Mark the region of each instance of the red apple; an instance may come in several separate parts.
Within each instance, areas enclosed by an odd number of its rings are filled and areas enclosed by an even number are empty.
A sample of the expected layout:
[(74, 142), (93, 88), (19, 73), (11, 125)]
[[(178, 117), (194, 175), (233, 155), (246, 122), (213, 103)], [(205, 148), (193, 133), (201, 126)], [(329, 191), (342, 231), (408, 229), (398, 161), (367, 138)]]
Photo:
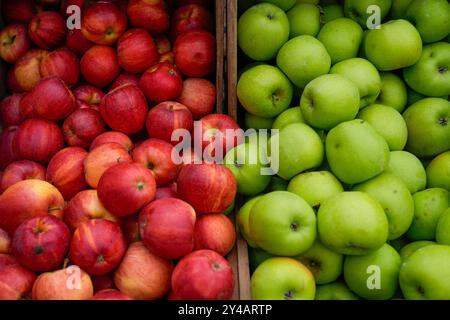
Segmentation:
[(68, 227), (60, 219), (50, 215), (32, 218), (25, 221), (18, 227), (14, 234), (12, 242), (12, 252), (19, 262), (28, 269), (37, 272), (41, 272), (50, 271), (55, 269), (62, 264), (68, 249), (70, 238), (70, 233)]
[(14, 257), (6, 254), (0, 254), (0, 300), (18, 300), (24, 298), (28, 295), (31, 290), (36, 278), (35, 274), (21, 266)]
[(231, 298), (234, 287), (234, 278), (232, 269), (230, 263), (219, 254), (211, 250), (199, 250), (192, 253), (182, 259), (175, 268), (172, 277), (172, 283), (173, 297), (182, 300), (227, 300)]
[(53, 156), (55, 154), (64, 147), (63, 136), (59, 127), (53, 122), (43, 119), (30, 119), (25, 121), (20, 125), (13, 143), (14, 150), (19, 159), (25, 159), (43, 163), (47, 163)]
[(57, 188), (66, 200), (69, 200), (79, 192), (87, 188), (88, 187), (84, 176), (84, 161), (88, 154), (84, 149), (77, 147), (69, 147), (59, 151), (59, 152), (54, 155), (48, 165), (46, 176), (46, 180)]
[(163, 62), (156, 65), (147, 70), (142, 76), (139, 84), (146, 97), (151, 101), (155, 103), (171, 100), (178, 98), (182, 90), (183, 80), (180, 73), (176, 67), (168, 62)]
[(174, 47), (175, 61), (177, 66), (184, 75), (191, 77), (204, 77), (213, 73), (215, 68), (215, 58), (216, 52), (215, 43), (215, 39), (212, 34), (206, 31), (189, 31), (178, 36), (175, 42)]
[(126, 72), (122, 72), (114, 81), (111, 85), (109, 89), (111, 91), (117, 88), (126, 84), (132, 84), (136, 86), (139, 86), (139, 77), (138, 75)]
[(13, 144), (17, 131), (18, 127), (14, 126), (9, 127), (4, 129), (0, 134), (0, 168), (4, 168), (17, 159), (17, 155), (14, 149)]
[(3, 16), (7, 22), (15, 22), (28, 24), (35, 15), (43, 10), (41, 6), (37, 5), (33, 0), (16, 0), (12, 1), (2, 1), (2, 10)]
[(66, 24), (62, 16), (55, 12), (51, 11), (45, 11), (39, 13), (33, 17), (28, 27), (28, 33), (32, 41), (38, 46), (44, 49), (49, 49), (54, 48), (63, 44), (66, 36)]
[(37, 278), (32, 289), (32, 296), (33, 300), (86, 300), (93, 297), (93, 285), (91, 279), (88, 274), (77, 266), (70, 266), (67, 268), (56, 271), (44, 273)]
[[(78, 7), (82, 9), (80, 10), (83, 10), (86, 4), (87, 0), (63, 0), (61, 1), (60, 12), (62, 15), (69, 15), (67, 11), (68, 7), (73, 6), (73, 5)], [(69, 12), (72, 13), (72, 11)]]
[(6, 127), (15, 125), (19, 125), (25, 120), (21, 113), (20, 108), (20, 102), (24, 95), (24, 93), (18, 93), (7, 97), (1, 102), (0, 107), (0, 117), (2, 124)]
[(88, 82), (98, 87), (104, 87), (113, 81), (117, 77), (120, 72), (120, 67), (119, 67), (116, 53), (114, 49), (110, 47), (97, 45), (89, 49), (83, 56), (80, 62), (81, 73)]
[(76, 110), (64, 121), (63, 128), (63, 132), (66, 143), (71, 146), (76, 146), (84, 148), (88, 148), (93, 140), (99, 135), (106, 131), (106, 127), (99, 111), (89, 108), (82, 108)]
[(165, 187), (161, 187), (156, 189), (155, 200), (167, 198), (178, 198), (178, 197), (176, 189), (177, 189), (176, 183), (174, 183), (170, 185)]
[(187, 107), (177, 102), (167, 101), (168, 102), (163, 102), (151, 109), (148, 115), (146, 123), (147, 132), (151, 138), (161, 139), (174, 145), (179, 144), (179, 139), (172, 139), (172, 135), (175, 130), (182, 129), (186, 130), (187, 132), (191, 132), (193, 125), (192, 115)]
[(118, 266), (124, 255), (126, 250), (126, 243), (122, 232), (120, 228), (116, 223), (103, 219), (94, 219), (83, 223), (78, 227), (74, 233), (70, 246), (70, 260), (79, 266), (84, 270), (91, 274), (98, 275), (102, 275), (106, 274)]
[(141, 241), (142, 239), (139, 232), (138, 215), (139, 214), (135, 214), (125, 218), (122, 225), (122, 229), (124, 233), (127, 244), (130, 244), (134, 242)]
[(190, 110), (192, 114), (194, 119), (199, 119), (213, 112), (216, 102), (216, 89), (213, 83), (212, 83), (206, 79), (198, 78), (190, 78), (183, 81), (183, 88), (181, 94), (178, 99), (178, 101), (186, 106)]
[(116, 271), (114, 277), (114, 281), (117, 287), (121, 292), (134, 299), (143, 300), (153, 300), (162, 298), (169, 290), (173, 266), (171, 261), (164, 259), (152, 253), (146, 248), (142, 242), (134, 242), (129, 247), (120, 265)]
[(127, 71), (134, 73), (142, 73), (150, 67), (157, 63), (159, 54), (150, 34), (145, 29), (130, 29), (120, 37), (117, 44), (117, 52), (119, 65)]
[(133, 143), (129, 137), (121, 132), (110, 131), (101, 134), (95, 138), (90, 147), (91, 151), (101, 145), (108, 143), (114, 142), (119, 144), (123, 146), (123, 147), (127, 152), (131, 152), (133, 148)]
[(166, 36), (163, 34), (153, 35), (153, 39), (157, 48), (158, 53), (161, 55), (162, 55), (171, 51), (172, 48), (171, 43), (167, 36)]
[(46, 169), (40, 164), (32, 161), (26, 160), (21, 160), (13, 162), (6, 167), (1, 180), (0, 191), (1, 192), (5, 191), (9, 187), (20, 181), (31, 179), (45, 180)]
[(207, 9), (200, 5), (194, 4), (190, 4), (185, 6), (179, 7), (174, 13), (172, 17), (171, 30), (172, 39), (176, 39), (180, 34), (191, 31), (199, 30), (203, 30), (211, 32), (215, 31), (214, 30), (214, 19), (211, 13)]
[(51, 52), (43, 59), (40, 67), (41, 69), (41, 75), (44, 77), (53, 76), (57, 76), (63, 80), (68, 87), (75, 85), (79, 80), (80, 73), (79, 68), (79, 61), (76, 55), (66, 48), (62, 48), (55, 51)]
[(0, 254), (9, 254), (11, 251), (11, 239), (8, 234), (7, 232), (2, 229), (0, 229)]
[(148, 168), (153, 173), (158, 187), (170, 184), (176, 181), (181, 165), (175, 164), (172, 160), (172, 154), (173, 146), (165, 141), (157, 139), (149, 139), (136, 146), (132, 153), (132, 155), (134, 162), (138, 163)]
[(107, 125), (114, 130), (130, 135), (138, 132), (144, 128), (148, 109), (147, 102), (143, 93), (137, 86), (130, 84), (126, 84), (115, 89), (103, 97), (100, 106), (100, 111)]
[(88, 6), (82, 14), (81, 31), (85, 38), (95, 43), (102, 45), (113, 45), (119, 37), (123, 34), (127, 26), (127, 17), (114, 3), (98, 2)]
[(72, 29), (74, 30), (69, 30), (66, 37), (66, 47), (76, 54), (76, 55), (80, 57), (93, 46), (95, 45), (94, 43), (86, 39), (83, 35), (80, 29)]
[(25, 91), (29, 91), (32, 89), (41, 81), (42, 77), (40, 69), (41, 64), (43, 59), (47, 56), (49, 52), (45, 50), (38, 49), (34, 49), (29, 51), (21, 58), (16, 62), (14, 69), (14, 75), (17, 82), (20, 87)]
[(98, 198), (97, 191), (95, 190), (83, 190), (73, 197), (68, 203), (64, 211), (64, 219), (67, 224), (72, 231), (79, 227), (83, 223), (93, 219), (105, 219), (114, 222), (119, 223), (120, 221), (117, 217), (111, 214), (103, 205)]
[(14, 63), (26, 53), (31, 47), (31, 43), (28, 37), (27, 30), (26, 26), (22, 24), (13, 24), (7, 26), (0, 31), (0, 57), (4, 60), (9, 63)]
[(21, 99), (20, 104), (21, 110), (33, 110), (34, 114), (35, 114), (46, 119), (55, 121), (64, 119), (72, 113), (76, 106), (75, 98), (70, 90), (61, 78), (55, 76), (51, 76), (43, 79), (29, 92)]
[(115, 288), (113, 276), (113, 273), (108, 273), (108, 274), (100, 276), (91, 276), (91, 278), (94, 288), (94, 292), (97, 292), (108, 289), (113, 289)]
[(177, 191), (179, 198), (187, 202), (193, 206), (197, 213), (221, 213), (230, 206), (234, 199), (236, 194), (236, 181), (231, 171), (223, 165), (217, 164), (189, 164), (182, 167), (177, 180)]
[(105, 171), (98, 184), (98, 197), (108, 211), (114, 215), (119, 217), (128, 216), (138, 211), (154, 199), (156, 190), (156, 184), (152, 173), (143, 166), (139, 164), (122, 163), (112, 167)]
[(95, 87), (88, 85), (82, 85), (73, 90), (73, 93), (76, 99), (77, 108), (91, 108), (97, 111), (101, 101), (101, 100), (105, 94), (99, 89)]
[(37, 4), (38, 3), (45, 6), (49, 6), (59, 4), (61, 0), (37, 0)]
[(35, 217), (44, 216), (50, 214), (58, 217), (62, 217), (64, 205), (64, 199), (58, 190), (50, 184), (44, 181), (34, 179), (21, 181), (9, 187), (0, 197), (0, 227), (12, 235), (19, 225), (26, 220)]
[(215, 156), (217, 150), (222, 149), (222, 156), (225, 156), (227, 152), (236, 146), (244, 142), (244, 134), (234, 119), (227, 115), (221, 114), (210, 114), (200, 119), (202, 134), (202, 148), (207, 155)]
[(6, 83), (7, 85), (7, 89), (12, 93), (20, 93), (25, 92), (19, 84), (15, 75), (15, 70), (14, 66), (8, 70), (7, 75)]
[(194, 249), (196, 250), (207, 249), (212, 250), (224, 256), (228, 254), (234, 246), (236, 239), (236, 234), (234, 226), (230, 219), (226, 216), (222, 214), (206, 214), (198, 217), (195, 225), (194, 238)]
[(168, 52), (161, 55), (160, 56), (158, 60), (158, 63), (165, 63), (163, 62), (169, 63), (173, 65), (175, 65), (175, 60), (174, 53), (172, 52)]
[(84, 162), (85, 178), (89, 186), (93, 188), (97, 188), (98, 183), (101, 177), (106, 170), (111, 167), (117, 164), (122, 162), (126, 162), (130, 163), (134, 161), (126, 150), (125, 150), (123, 146), (117, 143), (112, 142), (110, 143), (105, 143), (90, 151)]
[(170, 26), (170, 19), (169, 14), (165, 6), (165, 2), (162, 0), (131, 0), (128, 2), (127, 13), (128, 17), (131, 23), (136, 27), (143, 28), (153, 33), (162, 33), (168, 30)]
[(113, 289), (106, 289), (101, 291), (97, 292), (91, 300), (134, 300), (117, 290)]
[(187, 203), (181, 200), (174, 198), (167, 198), (153, 201), (140, 212), (139, 219), (139, 228), (142, 239), (147, 248), (152, 252), (161, 257), (173, 260), (181, 258), (191, 252), (194, 247), (194, 229), (196, 218), (196, 214), (193, 208)]

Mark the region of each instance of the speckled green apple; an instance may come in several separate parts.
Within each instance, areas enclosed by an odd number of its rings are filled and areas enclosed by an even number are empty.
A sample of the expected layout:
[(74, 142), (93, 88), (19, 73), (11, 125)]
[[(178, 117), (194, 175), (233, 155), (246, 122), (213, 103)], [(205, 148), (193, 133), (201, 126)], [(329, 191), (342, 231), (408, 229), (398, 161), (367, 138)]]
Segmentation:
[(370, 5), (377, 5), (380, 9), (380, 17), (382, 21), (386, 15), (387, 15), (390, 9), (392, 4), (392, 0), (345, 0), (344, 5), (344, 12), (345, 16), (350, 18), (358, 22), (362, 27), (367, 28), (367, 21), (371, 13), (368, 13), (367, 10)]
[(446, 208), (448, 209), (442, 213), (439, 219), (436, 229), (436, 241), (441, 244), (449, 245), (450, 247), (450, 208)]
[(287, 109), (277, 116), (272, 126), (272, 129), (276, 129), (280, 130), (286, 126), (293, 123), (306, 123), (306, 122), (302, 114), (301, 109), (300, 107), (295, 107)]
[(421, 190), (425, 189), (427, 179), (425, 170), (420, 160), (414, 155), (406, 151), (390, 151), (390, 157), (388, 165), (385, 171), (386, 173), (390, 173), (396, 176), (402, 180), (405, 184), (409, 190), (411, 194)]
[(382, 104), (393, 108), (400, 112), (404, 110), (407, 104), (407, 88), (401, 77), (393, 73), (387, 72), (380, 73), (381, 83), (381, 90), (379, 95), (376, 100), (376, 104)]
[(424, 240), (420, 241), (415, 241), (408, 244), (401, 248), (400, 253), (400, 255), (402, 259), (402, 261), (404, 261), (408, 258), (417, 250), (427, 246), (434, 245), (436, 244), (436, 242)]
[[(382, 247), (364, 256), (347, 256), (344, 263), (344, 275), (345, 281), (349, 288), (358, 295), (366, 299), (379, 300), (385, 300), (390, 299), (395, 295), (398, 285), (398, 275), (402, 261), (398, 252), (388, 244), (384, 244)], [(372, 274), (369, 271), (371, 266), (377, 266), (379, 269)], [(379, 287), (374, 279), (373, 283), (370, 278), (371, 274), (374, 278), (379, 277)], [(374, 273), (379, 271), (379, 274)]]
[(447, 189), (445, 190), (450, 191), (450, 151), (446, 151), (433, 159), (429, 164), (426, 169), (427, 181), (427, 188), (433, 188), (437, 187)]
[(343, 282), (338, 281), (330, 284), (322, 285), (316, 287), (316, 293), (315, 300), (358, 300), (359, 298), (352, 292), (350, 290)]
[(238, 225), (240, 232), (243, 237), (247, 242), (250, 247), (256, 248), (258, 247), (256, 243), (251, 239), (250, 234), (249, 220), (250, 212), (255, 203), (263, 196), (258, 196), (249, 200), (241, 207), (236, 215), (236, 221)]
[(408, 230), (413, 220), (414, 214), (414, 201), (407, 187), (400, 179), (393, 175), (388, 173), (383, 173), (363, 183), (356, 185), (353, 190), (367, 193), (376, 199), (382, 205), (389, 222), (389, 238), (390, 240), (398, 238)]
[(318, 6), (313, 4), (305, 3), (297, 3), (287, 12), (287, 16), (290, 24), (290, 38), (302, 35), (307, 35), (316, 36), (320, 29), (320, 10)]
[(324, 202), (319, 209), (317, 217), (318, 221), (318, 232), (322, 243), (331, 250), (342, 254), (351, 255), (362, 255), (367, 254), (381, 247), (387, 241), (389, 230), (388, 221), (382, 207), (379, 202), (366, 193), (353, 191), (340, 193)]
[(342, 18), (344, 17), (343, 6), (342, 6), (338, 4), (332, 4), (324, 6), (322, 8), (323, 13), (322, 20), (324, 24), (337, 19)]

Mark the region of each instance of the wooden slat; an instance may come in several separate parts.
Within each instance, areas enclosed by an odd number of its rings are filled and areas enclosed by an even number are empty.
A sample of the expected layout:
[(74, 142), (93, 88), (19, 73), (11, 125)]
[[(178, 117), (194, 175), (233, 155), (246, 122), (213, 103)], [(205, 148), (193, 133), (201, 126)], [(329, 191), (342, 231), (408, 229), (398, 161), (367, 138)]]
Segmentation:
[[(227, 0), (227, 22), (226, 31), (227, 29), (226, 54), (227, 84), (227, 110), (229, 115), (238, 121), (237, 98), (236, 90), (237, 76), (237, 27), (238, 5), (238, 0)], [(248, 253), (247, 243), (242, 237), (236, 223), (235, 222), (237, 236), (237, 240), (235, 248), (237, 257), (239, 290), (239, 300), (251, 300), (250, 281), (250, 277)], [(238, 198), (236, 204), (234, 215), (237, 213), (243, 203), (241, 198)]]

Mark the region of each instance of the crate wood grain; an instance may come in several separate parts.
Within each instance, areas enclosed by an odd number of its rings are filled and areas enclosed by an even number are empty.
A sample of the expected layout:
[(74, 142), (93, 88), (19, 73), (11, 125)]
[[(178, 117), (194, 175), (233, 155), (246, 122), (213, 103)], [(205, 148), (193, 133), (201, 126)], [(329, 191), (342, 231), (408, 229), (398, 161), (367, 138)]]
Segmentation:
[[(227, 81), (227, 113), (237, 121), (238, 121), (238, 113), (236, 89), (237, 77), (237, 59), (238, 55), (237, 44), (237, 26), (238, 4), (238, 0), (228, 0), (227, 2), (226, 45), (226, 59)], [(248, 251), (247, 243), (242, 237), (236, 223), (235, 222), (237, 236), (236, 251), (237, 264), (238, 290), (239, 300), (251, 300), (250, 283), (250, 277)], [(243, 199), (238, 196), (236, 204), (234, 215), (238, 212), (243, 203)]]

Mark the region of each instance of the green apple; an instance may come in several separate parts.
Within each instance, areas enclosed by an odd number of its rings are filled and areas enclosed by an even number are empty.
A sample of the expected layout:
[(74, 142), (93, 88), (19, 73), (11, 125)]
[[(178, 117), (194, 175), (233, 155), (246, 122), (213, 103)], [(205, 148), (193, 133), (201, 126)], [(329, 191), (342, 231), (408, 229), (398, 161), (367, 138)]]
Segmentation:
[(271, 177), (271, 180), (268, 186), (265, 191), (267, 194), (267, 192), (278, 191), (286, 191), (288, 186), (288, 184), (289, 182), (275, 175)]
[(426, 98), (426, 96), (419, 93), (408, 87), (407, 90), (407, 106), (409, 106), (422, 99)]
[(406, 149), (417, 156), (426, 158), (435, 156), (450, 149), (450, 102), (446, 100), (438, 98), (427, 98), (419, 101), (412, 105), (404, 112), (403, 116), (406, 122), (408, 130), (408, 139)]
[(331, 169), (338, 179), (347, 184), (356, 184), (367, 180), (383, 172), (389, 161), (389, 147), (385, 140), (375, 130), (372, 126), (365, 121), (360, 119), (345, 122), (338, 125), (329, 132), (326, 139), (326, 156)]
[(250, 211), (249, 222), (249, 226), (250, 236), (260, 248), (274, 255), (291, 256), (296, 256), (306, 251), (313, 245), (316, 235), (316, 217), (314, 212), (307, 202), (297, 195), (286, 191), (275, 191), (262, 196), (253, 206)]
[(415, 25), (421, 36), (424, 43), (427, 43), (439, 41), (447, 37), (450, 32), (450, 5), (447, 0), (414, 0), (408, 7), (406, 11), (405, 18)]
[(405, 184), (400, 179), (393, 175), (388, 173), (383, 173), (375, 177), (354, 187), (353, 190), (356, 191), (366, 192), (378, 201), (382, 206), (389, 222), (389, 238), (390, 240), (398, 238), (406, 232), (407, 232), (414, 218), (414, 200)]
[(404, 296), (407, 300), (450, 300), (450, 246), (442, 245), (430, 245), (415, 251), (401, 266), (399, 276), (399, 283)]
[(294, 38), (285, 43), (281, 48), (278, 53), (276, 60), (278, 66), (298, 88), (304, 88), (310, 81), (319, 76), (328, 73), (331, 65), (331, 59), (324, 45), (314, 37), (307, 35), (303, 35)]
[(409, 190), (411, 194), (421, 190), (425, 189), (426, 185), (426, 179), (427, 179), (425, 170), (420, 160), (414, 155), (406, 151), (391, 151), (390, 154), (388, 166), (385, 171), (386, 173), (390, 173), (396, 176), (402, 180), (405, 184)]
[(335, 4), (330, 4), (332, 5), (327, 5), (322, 8), (323, 14), (322, 18), (323, 24), (325, 24), (331, 21), (344, 17), (343, 7), (341, 5)]
[(257, 65), (244, 72), (239, 79), (237, 86), (237, 95), (240, 102), (247, 112), (260, 117), (271, 118), (276, 116), (289, 107), (293, 96), (293, 87), (288, 78), (277, 67), (266, 65)]
[(404, 119), (400, 113), (393, 108), (383, 105), (377, 104), (373, 104), (360, 111), (357, 118), (367, 121), (387, 142), (391, 151), (403, 150), (406, 144), (408, 136), (407, 126)]
[(424, 46), (420, 60), (414, 65), (408, 68), (404, 69), (403, 73), (406, 83), (414, 90), (424, 95), (433, 97), (446, 96), (450, 95), (450, 43), (444, 42), (439, 42)]
[(386, 72), (380, 73), (381, 81), (381, 90), (379, 95), (376, 100), (376, 103), (384, 105), (391, 107), (395, 109), (399, 112), (403, 111), (407, 104), (407, 88), (405, 84), (401, 78), (394, 73)]
[(339, 282), (335, 282), (330, 284), (322, 285), (316, 287), (316, 291), (315, 300), (358, 300), (358, 297), (352, 292), (348, 288), (345, 283)]
[(328, 199), (344, 191), (342, 185), (334, 175), (327, 171), (315, 171), (311, 172), (303, 173), (294, 177), (289, 183), (287, 190), (300, 196), (307, 201), (310, 206), (314, 208), (319, 208), (322, 203)]
[(316, 36), (320, 29), (320, 10), (318, 6), (313, 4), (305, 3), (298, 3), (287, 12), (287, 16), (289, 20), (290, 26), (290, 39), (301, 35), (307, 35)]
[(398, 252), (388, 244), (384, 244), (382, 247), (366, 255), (360, 256), (346, 256), (344, 264), (344, 275), (345, 281), (349, 288), (358, 295), (366, 299), (375, 300), (387, 300), (392, 298), (396, 293), (398, 285), (398, 275), (402, 261)]
[(382, 21), (388, 13), (390, 9), (392, 4), (392, 0), (344, 0), (344, 12), (345, 16), (350, 18), (358, 22), (362, 27), (367, 28), (367, 25), (369, 18), (372, 14), (367, 12), (370, 5), (377, 5), (380, 9), (380, 20)]
[(257, 144), (247, 143), (243, 143), (228, 151), (224, 159), (225, 166), (232, 172), (236, 179), (238, 193), (245, 195), (255, 195), (265, 190), (271, 179), (271, 175), (262, 175), (262, 169), (267, 166), (268, 163), (266, 155), (266, 150), (262, 150)]
[(295, 258), (304, 264), (312, 273), (314, 276), (316, 284), (325, 284), (330, 283), (334, 281), (340, 276), (342, 272), (343, 260), (344, 260), (343, 255), (334, 252), (325, 247), (320, 241), (316, 240), (312, 247), (305, 252)]
[[(273, 153), (278, 151), (278, 172), (276, 172), (280, 177), (286, 180), (289, 180), (296, 175), (306, 170), (315, 168), (320, 166), (324, 157), (324, 147), (320, 137), (312, 128), (305, 124), (301, 123), (293, 123), (280, 130), (279, 134), (271, 137), (269, 141), (269, 153), (272, 159), (274, 158)], [(278, 149), (272, 150), (273, 145), (277, 145), (271, 140), (278, 139)], [(275, 167), (272, 160), (272, 168)]]
[(283, 10), (286, 11), (293, 7), (296, 3), (298, 1), (294, 0), (258, 0), (258, 2), (266, 2), (271, 3), (277, 6)]
[(280, 130), (286, 126), (293, 123), (305, 123), (305, 121), (301, 111), (300, 107), (293, 107), (295, 108), (291, 108), (287, 109), (277, 116), (272, 126), (272, 129), (276, 129)]
[(329, 54), (331, 59), (331, 64), (333, 65), (338, 62), (348, 59), (356, 57), (363, 37), (363, 30), (357, 23), (350, 19), (346, 18), (338, 18), (327, 23), (323, 26), (318, 35), (317, 39), (322, 42)]
[(247, 242), (250, 247), (256, 248), (258, 247), (256, 243), (251, 239), (250, 234), (249, 220), (250, 212), (255, 203), (263, 196), (257, 196), (247, 201), (239, 210), (236, 215), (236, 221), (239, 228), (240, 232), (243, 237)]
[(354, 58), (345, 60), (338, 63), (333, 66), (330, 71), (331, 74), (339, 74), (344, 76), (353, 82), (358, 87), (360, 98), (359, 109), (363, 108), (375, 102), (381, 90), (381, 80), (380, 75), (376, 68), (367, 60), (359, 58)]
[(447, 190), (439, 188), (431, 188), (415, 193), (413, 196), (415, 208), (414, 213), (414, 218), (410, 228), (407, 234), (410, 239), (415, 240), (434, 240), (436, 233), (436, 227), (440, 217), (447, 208), (450, 207), (450, 195)]
[(253, 300), (313, 300), (315, 295), (315, 285), (314, 278), (310, 271), (302, 264), (295, 259), (283, 257), (274, 257), (267, 260), (260, 264), (251, 277), (251, 294)]
[(392, 3), (391, 9), (389, 15), (391, 19), (399, 19), (404, 18), (407, 9), (409, 5), (413, 0), (394, 0)]
[(244, 122), (245, 120), (245, 126), (247, 129), (252, 128), (257, 130), (262, 129), (271, 129), (272, 126), (274, 121), (274, 118), (266, 118), (254, 115), (250, 113), (246, 112), (245, 115)]
[(400, 19), (398, 20), (392, 20), (381, 25), (379, 29), (370, 29), (364, 39), (364, 51), (367, 58), (381, 71), (390, 71), (410, 66), (416, 63), (420, 58), (422, 50), (422, 43), (420, 35), (413, 25), (409, 22), (405, 20)]
[(358, 88), (352, 81), (341, 75), (337, 74), (327, 74), (318, 77), (306, 85), (300, 100), (300, 107), (303, 115), (307, 123), (315, 128), (324, 129), (331, 129), (340, 123), (354, 119), (358, 113), (360, 102), (360, 98)]
[(319, 0), (297, 0), (297, 3), (307, 3), (317, 5), (319, 4)]
[(408, 244), (403, 247), (400, 251), (400, 255), (402, 259), (402, 261), (404, 261), (408, 258), (417, 250), (427, 246), (434, 245), (436, 244), (436, 242), (423, 240), (424, 241), (415, 241)]
[(427, 182), (427, 188), (433, 188), (437, 187), (439, 188), (443, 188), (450, 191), (450, 150), (441, 154), (434, 158), (426, 168)]
[(450, 247), (450, 208), (446, 208), (448, 209), (442, 213), (439, 219), (436, 229), (436, 241), (441, 244), (449, 245)]
[(255, 248), (253, 248), (250, 246), (249, 248), (248, 246), (249, 264), (251, 273), (253, 273), (260, 264), (270, 258), (274, 257), (274, 256), (268, 253), (263, 250)]
[(289, 21), (284, 11), (275, 5), (268, 3), (261, 3), (253, 6), (243, 13), (239, 19), (237, 28), (238, 36), (238, 45), (247, 56), (256, 61), (266, 61), (274, 58), (281, 47), (289, 38)]
[(317, 217), (318, 229), (319, 236), (322, 243), (331, 250), (341, 254), (352, 255), (365, 255), (381, 247), (387, 241), (389, 230), (388, 221), (381, 205), (372, 196), (362, 192), (353, 191), (340, 193), (324, 202), (319, 209)]

